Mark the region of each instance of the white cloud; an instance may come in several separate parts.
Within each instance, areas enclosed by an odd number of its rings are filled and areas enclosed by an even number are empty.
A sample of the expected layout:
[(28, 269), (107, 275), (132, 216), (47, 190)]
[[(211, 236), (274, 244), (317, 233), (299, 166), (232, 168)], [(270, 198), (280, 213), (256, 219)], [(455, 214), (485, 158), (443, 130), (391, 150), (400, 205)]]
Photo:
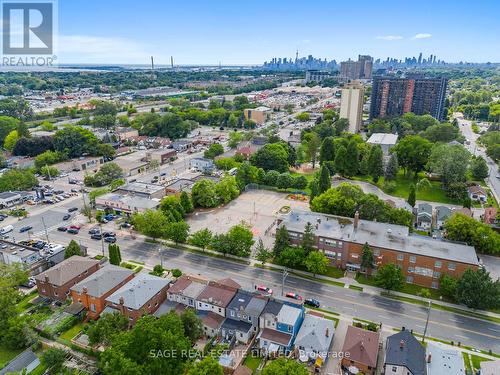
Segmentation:
[(417, 34), (411, 38), (412, 40), (421, 39), (427, 39), (432, 37), (432, 34), (426, 33), (419, 33)]
[(399, 40), (403, 39), (403, 37), (399, 35), (386, 35), (384, 36), (376, 36), (375, 40), (376, 39), (381, 40), (389, 40), (387, 41)]

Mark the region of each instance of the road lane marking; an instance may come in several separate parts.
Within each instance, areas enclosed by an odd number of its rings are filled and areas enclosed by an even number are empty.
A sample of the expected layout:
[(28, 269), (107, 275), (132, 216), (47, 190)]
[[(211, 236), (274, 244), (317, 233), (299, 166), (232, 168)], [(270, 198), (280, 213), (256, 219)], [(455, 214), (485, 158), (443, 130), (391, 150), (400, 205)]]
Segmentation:
[(387, 316), (381, 315), (379, 313), (378, 317), (386, 319), (390, 319), (392, 318)]
[(489, 330), (497, 332), (500, 332), (500, 330), (499, 329), (489, 328), (488, 327)]

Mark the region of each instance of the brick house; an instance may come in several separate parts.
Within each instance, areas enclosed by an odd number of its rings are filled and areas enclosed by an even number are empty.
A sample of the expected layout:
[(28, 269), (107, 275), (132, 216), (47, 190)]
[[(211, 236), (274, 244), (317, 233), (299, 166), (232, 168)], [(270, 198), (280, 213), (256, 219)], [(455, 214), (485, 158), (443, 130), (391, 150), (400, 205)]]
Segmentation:
[(38, 292), (41, 296), (49, 298), (54, 300), (65, 301), (70, 293), (69, 289), (95, 272), (99, 269), (99, 261), (94, 259), (74, 255), (42, 273), (35, 276)]
[(142, 316), (146, 314), (153, 314), (167, 297), (167, 291), (170, 284), (170, 280), (145, 273), (140, 273), (108, 297), (106, 299), (106, 307), (102, 312), (109, 312), (118, 311), (123, 315), (129, 319), (131, 326)]
[(87, 311), (87, 316), (92, 319), (97, 319), (105, 307), (105, 300), (108, 297), (134, 277), (134, 271), (121, 267), (109, 264), (100, 269), (71, 288), (71, 297), (74, 303), (81, 303)]
[(370, 375), (374, 375), (377, 367), (380, 335), (379, 333), (352, 326), (348, 326), (342, 350), (343, 353), (350, 353), (350, 356), (342, 358), (341, 364), (342, 368), (348, 369), (351, 367), (355, 367), (364, 374)]
[(408, 283), (414, 283), (425, 287), (438, 288), (440, 275), (445, 273), (455, 278), (460, 277), (468, 268), (477, 269), (479, 262), (474, 248), (464, 244), (412, 234), (406, 226), (363, 220), (356, 214), (354, 218), (347, 218), (313, 212), (295, 210), (278, 218), (278, 228), (283, 225), (287, 228), (292, 244), (297, 245), (301, 243), (305, 225), (309, 222), (313, 225), (315, 233), (315, 247), (326, 255), (330, 259), (330, 263), (340, 268), (355, 271), (360, 271), (361, 258), (363, 245), (367, 242), (373, 252), (375, 260), (373, 273), (379, 267), (386, 264), (396, 264), (402, 269)]
[(226, 316), (226, 308), (234, 297), (240, 285), (230, 279), (225, 279), (217, 281), (210, 281), (196, 299), (196, 309), (198, 310), (211, 311), (224, 317)]
[(167, 293), (168, 299), (169, 301), (176, 302), (191, 308), (196, 308), (196, 299), (205, 288), (208, 283), (208, 280), (186, 275), (182, 275), (172, 284)]

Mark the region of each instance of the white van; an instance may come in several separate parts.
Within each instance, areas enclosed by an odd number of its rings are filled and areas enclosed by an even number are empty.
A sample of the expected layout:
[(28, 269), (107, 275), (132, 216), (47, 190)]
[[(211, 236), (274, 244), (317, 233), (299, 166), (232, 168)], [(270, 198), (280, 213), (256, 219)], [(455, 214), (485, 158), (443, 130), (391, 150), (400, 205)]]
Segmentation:
[(8, 233), (12, 231), (13, 231), (13, 227), (12, 225), (8, 225), (0, 229), (0, 235), (3, 235)]

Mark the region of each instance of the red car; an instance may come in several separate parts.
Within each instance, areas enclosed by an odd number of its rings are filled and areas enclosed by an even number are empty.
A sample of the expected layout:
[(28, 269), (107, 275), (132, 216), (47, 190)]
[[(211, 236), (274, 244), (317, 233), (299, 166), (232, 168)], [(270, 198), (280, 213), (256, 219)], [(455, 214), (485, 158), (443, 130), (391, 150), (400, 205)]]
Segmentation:
[(301, 301), (303, 298), (303, 297), (296, 293), (292, 292), (288, 292), (287, 294), (286, 292), (286, 297), (297, 300)]
[(81, 226), (77, 225), (72, 225), (68, 228), (73, 229), (80, 230), (81, 228)]
[(265, 294), (271, 295), (273, 294), (273, 290), (263, 285), (260, 285), (256, 287), (256, 290)]

